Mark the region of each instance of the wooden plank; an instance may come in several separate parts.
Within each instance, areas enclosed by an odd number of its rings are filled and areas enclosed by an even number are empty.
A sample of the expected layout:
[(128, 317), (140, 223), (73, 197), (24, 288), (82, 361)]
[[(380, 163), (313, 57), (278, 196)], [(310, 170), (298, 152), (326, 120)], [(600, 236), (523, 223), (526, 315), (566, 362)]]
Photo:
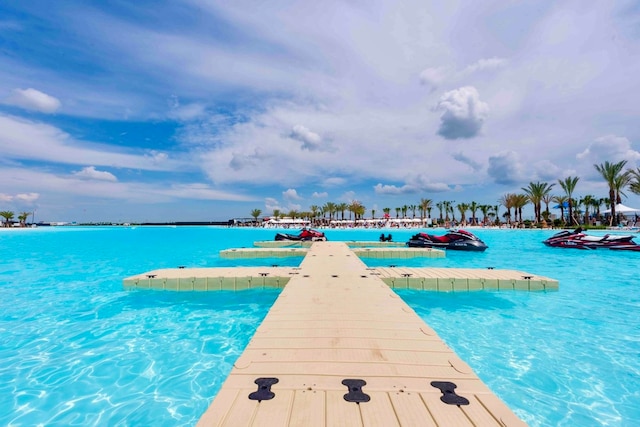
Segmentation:
[(399, 422), (392, 404), (387, 393), (383, 392), (367, 392), (367, 387), (366, 386), (362, 389), (369, 394), (371, 401), (359, 404), (362, 417), (363, 425), (369, 427), (398, 427), (401, 425)]
[(311, 427), (324, 427), (326, 424), (325, 392), (313, 390), (304, 389), (302, 390), (296, 390), (294, 398), (294, 404), (292, 410), (290, 422), (290, 426)]
[(401, 425), (411, 427), (438, 427), (430, 413), (427, 409), (423, 401), (418, 393), (404, 392), (406, 391), (398, 392), (390, 393), (390, 398)]

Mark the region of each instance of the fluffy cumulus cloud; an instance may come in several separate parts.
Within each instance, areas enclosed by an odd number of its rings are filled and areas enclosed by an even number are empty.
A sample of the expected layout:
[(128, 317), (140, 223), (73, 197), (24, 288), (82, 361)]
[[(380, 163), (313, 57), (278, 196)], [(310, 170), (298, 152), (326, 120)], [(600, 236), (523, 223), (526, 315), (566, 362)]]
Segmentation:
[(328, 197), (328, 193), (326, 192), (319, 192), (315, 191), (317, 192), (313, 192), (312, 197), (315, 198), (326, 198)]
[(116, 176), (109, 172), (105, 171), (101, 171), (97, 170), (94, 166), (84, 167), (82, 170), (73, 173), (74, 176), (83, 179), (95, 180), (116, 182), (117, 180)]
[(523, 176), (522, 167), (517, 153), (513, 151), (506, 151), (489, 157), (488, 173), (494, 180), (497, 184), (512, 185), (521, 181)]
[(272, 212), (276, 210), (282, 211), (283, 209), (281, 206), (279, 201), (274, 198), (265, 198), (265, 209), (269, 212), (273, 213)]
[(538, 178), (544, 181), (554, 181), (558, 179), (562, 178), (563, 171), (556, 165), (552, 162), (548, 160), (542, 160), (534, 164), (534, 169)]
[(324, 147), (320, 144), (322, 143), (322, 139), (319, 134), (313, 132), (304, 126), (302, 125), (297, 125), (293, 127), (293, 128), (289, 136), (293, 139), (302, 142), (301, 148), (306, 150), (313, 151), (322, 150)]
[(473, 138), (479, 134), (484, 122), (488, 116), (489, 109), (488, 105), (480, 100), (479, 94), (475, 87), (470, 86), (466, 86), (445, 93), (440, 99), (435, 109), (443, 112), (440, 118), (440, 125), (437, 133), (447, 139)]
[(26, 89), (14, 89), (13, 93), (5, 101), (6, 104), (13, 105), (21, 108), (50, 114), (55, 112), (59, 109), (61, 105), (60, 101), (56, 98), (47, 94), (32, 88)]
[(596, 139), (582, 152), (577, 155), (578, 160), (590, 161), (590, 163), (599, 164), (605, 161), (616, 162), (623, 160), (627, 160), (630, 164), (634, 164), (640, 160), (640, 153), (632, 148), (632, 145), (628, 138), (615, 135), (606, 135)]
[(290, 189), (292, 188), (288, 189), (282, 193), (284, 200), (285, 200), (289, 202), (293, 201), (302, 200), (302, 197), (298, 194), (296, 189)]

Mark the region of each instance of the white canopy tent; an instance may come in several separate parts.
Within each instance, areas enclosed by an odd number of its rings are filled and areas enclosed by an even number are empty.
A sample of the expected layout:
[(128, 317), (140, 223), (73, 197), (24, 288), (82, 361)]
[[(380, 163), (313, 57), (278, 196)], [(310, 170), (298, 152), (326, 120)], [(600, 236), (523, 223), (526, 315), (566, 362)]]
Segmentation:
[[(616, 204), (615, 208), (615, 212), (618, 214), (633, 213), (640, 213), (640, 209), (637, 209), (626, 206), (620, 203), (621, 204)], [(611, 209), (606, 209), (603, 213), (607, 214), (611, 214)]]

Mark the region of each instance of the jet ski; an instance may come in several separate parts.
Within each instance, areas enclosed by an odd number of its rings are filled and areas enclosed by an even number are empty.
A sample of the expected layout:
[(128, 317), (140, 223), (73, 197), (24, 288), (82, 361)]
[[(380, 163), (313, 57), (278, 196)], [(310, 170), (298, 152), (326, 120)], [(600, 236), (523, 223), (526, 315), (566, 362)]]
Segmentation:
[(324, 233), (316, 231), (311, 229), (303, 228), (299, 234), (277, 233), (275, 237), (275, 241), (325, 241), (327, 240)]
[(487, 245), (475, 235), (465, 230), (449, 230), (445, 235), (441, 236), (424, 233), (419, 233), (411, 237), (406, 245), (410, 247), (446, 249), (451, 250), (474, 251), (483, 251), (487, 249)]
[(640, 251), (640, 246), (633, 241), (633, 235), (612, 235), (606, 234), (602, 236), (596, 236), (585, 234), (580, 226), (573, 231), (564, 230), (557, 233), (542, 242), (549, 247), (556, 247), (578, 249), (593, 249), (604, 248), (616, 250), (621, 250)]

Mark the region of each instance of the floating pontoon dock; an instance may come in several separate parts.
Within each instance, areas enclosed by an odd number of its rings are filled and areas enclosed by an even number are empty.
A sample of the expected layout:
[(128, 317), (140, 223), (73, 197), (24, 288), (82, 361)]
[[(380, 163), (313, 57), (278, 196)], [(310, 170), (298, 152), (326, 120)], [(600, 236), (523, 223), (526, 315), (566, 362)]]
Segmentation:
[(124, 279), (125, 287), (179, 290), (239, 290), (254, 287), (285, 287), (233, 368), (212, 404), (199, 421), (198, 426), (492, 426), (520, 426), (525, 425), (415, 313), (390, 287), (448, 291), (467, 291), (479, 289), (540, 290), (557, 288), (557, 281), (520, 272), (488, 269), (436, 269), (387, 267), (368, 268), (344, 242), (317, 242), (312, 245), (299, 267), (270, 267), (195, 269), (182, 268), (159, 270)]
[(198, 426), (385, 426), (518, 426), (525, 425), (415, 313), (381, 278), (341, 242), (319, 242), (314, 244), (277, 299), (234, 367), (211, 405), (199, 421)]

